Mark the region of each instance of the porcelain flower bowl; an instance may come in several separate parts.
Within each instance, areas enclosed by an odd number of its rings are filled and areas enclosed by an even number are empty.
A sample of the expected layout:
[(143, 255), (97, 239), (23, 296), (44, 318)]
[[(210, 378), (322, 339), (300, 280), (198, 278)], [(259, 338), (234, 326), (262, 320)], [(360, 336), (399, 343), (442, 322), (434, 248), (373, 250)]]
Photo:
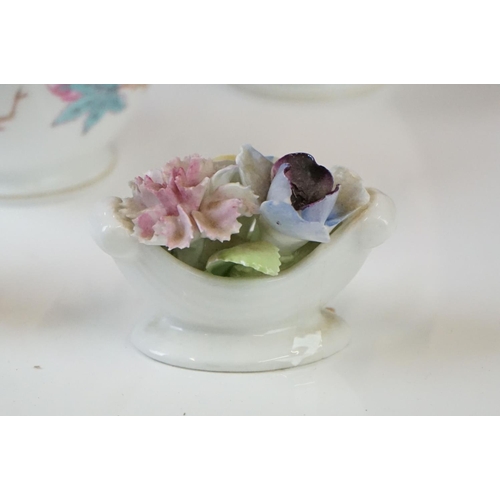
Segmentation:
[(161, 247), (141, 244), (133, 236), (119, 212), (120, 198), (111, 198), (99, 204), (92, 218), (93, 235), (100, 247), (111, 256), (130, 283), (144, 294), (150, 309), (132, 332), (132, 343), (147, 356), (168, 364), (192, 369), (228, 372), (249, 372), (282, 369), (314, 362), (338, 352), (348, 344), (350, 336), (349, 328), (330, 305), (333, 298), (346, 286), (359, 270), (373, 247), (383, 243), (393, 230), (395, 222), (395, 209), (391, 199), (378, 190), (369, 189), (370, 200), (365, 207), (341, 223), (332, 233), (329, 241), (318, 246), (307, 257), (275, 277), (233, 279), (212, 275), (183, 263)]
[(86, 84), (18, 85), (0, 85), (0, 198), (14, 198), (46, 195), (77, 188), (98, 180), (111, 170), (114, 164), (114, 153), (110, 145), (131, 117), (134, 111), (143, 99), (146, 85), (111, 84), (107, 85)]

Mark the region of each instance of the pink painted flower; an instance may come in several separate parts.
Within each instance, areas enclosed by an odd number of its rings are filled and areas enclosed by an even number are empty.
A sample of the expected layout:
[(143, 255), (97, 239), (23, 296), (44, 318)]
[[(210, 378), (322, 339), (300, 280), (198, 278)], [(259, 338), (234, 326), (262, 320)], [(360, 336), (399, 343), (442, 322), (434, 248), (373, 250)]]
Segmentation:
[(80, 92), (73, 90), (69, 84), (49, 84), (47, 86), (50, 92), (57, 96), (62, 100), (66, 102), (71, 102), (76, 101), (82, 97), (82, 95)]
[(165, 246), (170, 250), (176, 248), (187, 248), (194, 241), (202, 237), (220, 241), (228, 241), (232, 234), (238, 233), (241, 225), (237, 218), (252, 216), (258, 212), (258, 199), (251, 189), (231, 180), (235, 168), (226, 161), (215, 161), (192, 155), (181, 160), (177, 157), (161, 169), (147, 172), (143, 177), (138, 177), (130, 184), (134, 195), (124, 200), (121, 214), (130, 219), (133, 224), (133, 233), (142, 243)]

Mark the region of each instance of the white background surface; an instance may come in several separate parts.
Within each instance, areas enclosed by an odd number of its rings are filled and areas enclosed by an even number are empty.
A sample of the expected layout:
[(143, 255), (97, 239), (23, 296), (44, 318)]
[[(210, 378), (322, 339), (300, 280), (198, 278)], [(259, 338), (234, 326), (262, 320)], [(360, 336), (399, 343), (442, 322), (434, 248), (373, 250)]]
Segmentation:
[[(118, 142), (119, 160), (115, 171), (99, 184), (73, 194), (38, 201), (0, 203), (0, 414), (68, 415), (73, 414), (188, 414), (300, 414), (355, 415), (500, 414), (500, 238), (498, 229), (500, 164), (500, 86), (389, 86), (353, 100), (310, 102), (273, 101), (226, 86), (169, 86), (151, 88), (146, 105)], [(127, 341), (132, 326), (141, 313), (141, 299), (90, 237), (86, 218), (96, 200), (109, 195), (127, 196), (127, 180), (172, 158), (196, 152), (207, 156), (236, 152), (242, 143), (250, 143), (264, 153), (279, 156), (291, 151), (310, 151), (322, 165), (341, 164), (358, 172), (368, 184), (391, 195), (398, 209), (398, 230), (391, 240), (374, 250), (363, 269), (332, 305), (352, 325), (353, 341), (344, 351), (316, 364), (277, 372), (250, 374), (224, 374), (197, 372), (170, 367), (144, 357)]]

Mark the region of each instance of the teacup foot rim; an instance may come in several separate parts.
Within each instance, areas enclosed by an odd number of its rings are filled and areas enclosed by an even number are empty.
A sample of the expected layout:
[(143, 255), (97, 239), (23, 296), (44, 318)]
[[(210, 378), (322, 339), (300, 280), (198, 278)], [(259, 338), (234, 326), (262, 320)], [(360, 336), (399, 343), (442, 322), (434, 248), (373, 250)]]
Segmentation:
[(49, 171), (38, 175), (27, 175), (23, 178), (11, 180), (0, 178), (0, 201), (35, 199), (55, 196), (80, 190), (99, 182), (108, 176), (114, 169), (116, 165), (116, 152), (110, 146), (95, 152), (53, 167), (53, 173)]

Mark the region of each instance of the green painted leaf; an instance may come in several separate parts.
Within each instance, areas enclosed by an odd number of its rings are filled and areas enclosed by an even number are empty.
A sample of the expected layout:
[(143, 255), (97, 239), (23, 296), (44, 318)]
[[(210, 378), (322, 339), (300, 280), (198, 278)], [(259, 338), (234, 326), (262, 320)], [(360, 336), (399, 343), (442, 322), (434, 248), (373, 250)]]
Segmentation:
[(108, 110), (113, 113), (118, 113), (122, 111), (126, 106), (124, 98), (120, 94), (116, 93), (112, 93), (112, 94), (108, 96), (106, 102)]
[(92, 109), (84, 120), (83, 133), (87, 133), (92, 127), (100, 121), (107, 111), (105, 107), (98, 108), (94, 107)]
[(87, 97), (78, 100), (70, 103), (59, 115), (54, 121), (54, 125), (58, 125), (72, 121), (77, 119), (88, 111), (92, 104), (92, 99)]
[[(230, 276), (239, 277), (253, 275), (255, 271), (266, 275), (274, 276), (278, 275), (280, 266), (280, 255), (277, 247), (265, 241), (258, 241), (256, 242), (246, 243), (222, 250), (212, 255), (207, 263), (206, 270), (213, 274), (221, 276)], [(247, 268), (252, 271), (242, 271), (242, 268)], [(238, 267), (233, 270), (237, 264)]]

